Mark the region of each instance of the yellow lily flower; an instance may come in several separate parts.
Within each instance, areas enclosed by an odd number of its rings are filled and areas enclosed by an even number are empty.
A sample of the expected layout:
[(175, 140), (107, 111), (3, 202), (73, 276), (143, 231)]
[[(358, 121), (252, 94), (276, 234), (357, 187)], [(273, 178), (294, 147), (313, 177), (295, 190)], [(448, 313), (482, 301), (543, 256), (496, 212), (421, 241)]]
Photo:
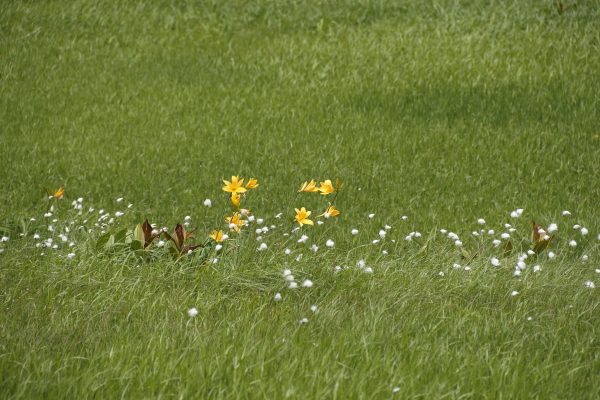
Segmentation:
[(260, 185), (258, 184), (256, 179), (252, 178), (250, 178), (248, 183), (246, 184), (245, 189), (251, 189), (255, 188)]
[(212, 238), (217, 242), (221, 242), (222, 240), (223, 232), (222, 230), (216, 231), (217, 230), (213, 231), (211, 235), (209, 236)]
[(230, 225), (233, 224), (237, 225), (234, 227), (230, 228), (230, 230), (235, 230), (240, 233), (240, 226), (244, 226), (245, 224), (245, 220), (242, 220), (240, 214), (236, 212), (237, 213), (234, 213), (232, 217), (226, 217), (224, 221)]
[(52, 192), (47, 189), (46, 188), (46, 192), (49, 197), (49, 198), (56, 199), (60, 199), (62, 198), (64, 194), (64, 190), (62, 186), (53, 194)]
[(321, 186), (321, 187), (317, 189), (322, 192), (321, 193), (322, 195), (326, 195), (331, 193), (335, 191), (335, 190), (332, 184), (331, 180), (325, 180), (325, 182), (320, 182)]
[(312, 225), (314, 225), (313, 221), (307, 218), (311, 215), (311, 211), (306, 211), (305, 207), (303, 207), (299, 210), (300, 209), (295, 209), (295, 210), (297, 214), (295, 218), (295, 221), (299, 223), (301, 227), (305, 224)]
[(329, 218), (329, 217), (338, 215), (341, 213), (337, 210), (336, 210), (334, 205), (331, 205), (331, 203), (329, 203), (329, 207), (327, 208), (326, 212), (318, 216), (318, 217), (322, 217), (325, 216), (325, 218)]
[(239, 175), (237, 176), (233, 176), (232, 175), (231, 182), (224, 180), (223, 181), (226, 185), (226, 186), (222, 188), (223, 191), (234, 193), (242, 193), (246, 191), (246, 189), (243, 185), (244, 179), (239, 180)]
[(237, 192), (232, 192), (231, 199), (232, 203), (236, 208), (239, 207), (240, 202), (240, 198), (241, 198), (240, 194), (236, 193)]
[(319, 191), (319, 190), (316, 186), (316, 182), (313, 180), (311, 180), (310, 183), (306, 182), (303, 183), (297, 193), (304, 192), (302, 191), (307, 192), (315, 193)]

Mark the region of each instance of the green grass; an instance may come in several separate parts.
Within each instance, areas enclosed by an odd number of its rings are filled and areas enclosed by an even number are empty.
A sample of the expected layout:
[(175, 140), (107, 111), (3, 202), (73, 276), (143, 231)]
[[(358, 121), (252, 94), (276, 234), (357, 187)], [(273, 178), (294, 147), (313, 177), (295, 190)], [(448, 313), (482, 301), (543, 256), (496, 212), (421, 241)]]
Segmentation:
[[(552, 2), (453, 1), (449, 2), (362, 1), (74, 1), (4, 1), (0, 6), (0, 234), (9, 236), (0, 256), (0, 397), (9, 399), (40, 398), (495, 398), (600, 398), (599, 289), (587, 288), (584, 281), (600, 282), (599, 268), (600, 118), (600, 4), (586, 0), (559, 16)], [(244, 204), (275, 228), (262, 235), (269, 249), (259, 252), (253, 225), (218, 253), (198, 251), (177, 261), (158, 247), (142, 257), (123, 246), (97, 252), (90, 246), (102, 230), (130, 228), (146, 219), (171, 228), (188, 214), (202, 243), (231, 210), (221, 180), (238, 174), (260, 180)], [(301, 182), (338, 178), (346, 185), (335, 201), (342, 214), (289, 236), (294, 207), (305, 207), (320, 215), (332, 196), (303, 193), (293, 201)], [(531, 218), (545, 227), (557, 222), (559, 229), (549, 248), (557, 257), (529, 257), (521, 277), (512, 275), (519, 255), (530, 248)], [(505, 247), (491, 245), (507, 228), (512, 223), (511, 241), (516, 249), (495, 268), (489, 259), (501, 256)], [(46, 188), (56, 189), (62, 184), (67, 192), (48, 223)], [(440, 229), (456, 232), (470, 254), (484, 245), (483, 253), (469, 262)], [(126, 212), (112, 225), (95, 229), (99, 210)], [(289, 267), (298, 283), (311, 279), (315, 286), (290, 290), (281, 273)], [(371, 244), (386, 223), (392, 227), (380, 243)], [(83, 196), (82, 217), (68, 204)], [(34, 247), (50, 236), (59, 249)], [(520, 219), (508, 217), (517, 207), (526, 209)], [(57, 236), (61, 232), (76, 244), (71, 248)], [(90, 236), (74, 228), (84, 225), (95, 230)], [(571, 228), (575, 223), (588, 228), (589, 234)], [(200, 313), (192, 319), (186, 311), (193, 306)], [(300, 233), (310, 236), (306, 243), (296, 243)], [(363, 259), (372, 274), (356, 266)], [(495, 234), (470, 235), (483, 228)], [(404, 238), (417, 230), (423, 237)]]

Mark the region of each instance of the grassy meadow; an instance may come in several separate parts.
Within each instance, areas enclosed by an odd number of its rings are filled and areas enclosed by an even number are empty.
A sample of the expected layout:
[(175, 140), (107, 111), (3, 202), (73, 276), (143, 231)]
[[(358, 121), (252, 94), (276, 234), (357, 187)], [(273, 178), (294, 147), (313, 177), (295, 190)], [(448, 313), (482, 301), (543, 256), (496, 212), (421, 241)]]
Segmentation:
[[(0, 399), (389, 399), (600, 399), (600, 2), (587, 0), (561, 8), (551, 1), (254, 0), (192, 1), (21, 1), (0, 2), (0, 268)], [(222, 181), (237, 177), (259, 181), (242, 196), (240, 233), (223, 221), (236, 211)], [(189, 252), (168, 239), (178, 222), (195, 231), (187, 245), (204, 245)], [(296, 191), (313, 178), (321, 189), (327, 179), (345, 186), (328, 194)], [(140, 224), (148, 219), (158, 237), (145, 243)], [(301, 206), (311, 211), (312, 226), (294, 221)], [(219, 242), (208, 235), (221, 229), (230, 238)], [(331, 201), (341, 214), (322, 217)], [(48, 197), (56, 192), (62, 186), (62, 199)]]

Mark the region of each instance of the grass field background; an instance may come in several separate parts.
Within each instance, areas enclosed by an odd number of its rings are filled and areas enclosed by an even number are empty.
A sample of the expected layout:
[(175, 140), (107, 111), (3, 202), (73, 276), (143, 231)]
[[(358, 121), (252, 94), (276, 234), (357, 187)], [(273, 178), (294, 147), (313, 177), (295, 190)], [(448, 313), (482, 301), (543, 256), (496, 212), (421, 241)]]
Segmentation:
[[(587, 280), (599, 285), (600, 113), (600, 3), (585, 0), (561, 14), (551, 1), (260, 1), (4, 1), (0, 6), (0, 233), (9, 238), (0, 257), (0, 394), (2, 398), (417, 398), (598, 398), (600, 394), (599, 290), (584, 286)], [(249, 193), (247, 203), (254, 215), (277, 227), (262, 235), (269, 250), (257, 253), (256, 223), (236, 239), (234, 252), (213, 264), (192, 255), (177, 262), (157, 249), (143, 259), (128, 251), (95, 253), (82, 233), (69, 233), (76, 246), (67, 249), (56, 236), (71, 220), (81, 224), (100, 209), (126, 212), (116, 225), (128, 228), (146, 219), (171, 228), (188, 214), (201, 242), (215, 229), (226, 229), (222, 217), (231, 210), (221, 181), (237, 174), (258, 179), (260, 186)], [(301, 182), (338, 178), (346, 185), (335, 199), (340, 215), (289, 236), (294, 207), (306, 207), (321, 215), (329, 197), (304, 193), (293, 199)], [(530, 257), (520, 277), (513, 275), (518, 256), (530, 248), (531, 218), (545, 227), (556, 222), (559, 228), (549, 248), (557, 257)], [(56, 202), (54, 232), (48, 232), (46, 189), (63, 185), (66, 197)], [(505, 247), (491, 245), (509, 222), (515, 251), (494, 267), (489, 259), (501, 256)], [(487, 250), (470, 262), (439, 229), (456, 232), (470, 254), (482, 246)], [(288, 289), (281, 272), (290, 267), (297, 281), (312, 280), (313, 288)], [(59, 249), (36, 249), (35, 233), (60, 243)], [(84, 216), (69, 210), (71, 201), (83, 196)], [(517, 207), (525, 210), (521, 218), (509, 218)], [(409, 242), (404, 238), (416, 230), (423, 235)], [(384, 240), (377, 235), (386, 224), (391, 226)], [(299, 234), (309, 235), (307, 243), (295, 243)], [(363, 259), (373, 274), (355, 266)], [(193, 306), (200, 313), (192, 319), (186, 311)]]

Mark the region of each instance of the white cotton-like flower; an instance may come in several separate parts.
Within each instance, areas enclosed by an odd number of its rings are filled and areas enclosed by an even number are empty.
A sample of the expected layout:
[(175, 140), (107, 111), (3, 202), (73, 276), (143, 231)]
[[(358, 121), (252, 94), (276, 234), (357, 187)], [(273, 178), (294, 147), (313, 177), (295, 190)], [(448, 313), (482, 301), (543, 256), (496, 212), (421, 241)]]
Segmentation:
[(228, 225), (229, 229), (235, 229), (237, 228), (237, 224), (235, 223), (231, 223)]
[(257, 224), (261, 225), (259, 224), (263, 224), (264, 220), (265, 219), (259, 218), (256, 220)]
[(310, 247), (310, 251), (311, 250), (315, 252), (317, 252), (319, 248), (314, 244)]
[(331, 215), (331, 214), (327, 212), (323, 215), (327, 220)]
[(352, 229), (351, 232), (352, 235), (355, 235), (359, 233), (360, 232), (356, 229)]
[(3, 236), (0, 240), (0, 242), (7, 242), (10, 238), (7, 236)]
[(165, 244), (165, 242), (161, 240), (157, 243), (158, 248), (159, 247), (163, 247)]
[(111, 218), (108, 223), (109, 224), (115, 223), (114, 222), (114, 218)]
[(507, 239), (510, 238), (510, 234), (508, 233), (503, 233), (499, 236), (503, 239)]
[(74, 253), (68, 253), (67, 256), (68, 259), (70, 259), (74, 258), (76, 254)]
[(290, 282), (289, 287), (289, 289), (294, 289), (298, 288), (298, 284), (295, 282)]
[(594, 282), (590, 281), (586, 281), (585, 284), (585, 286), (592, 289), (596, 287), (595, 286)]
[(262, 251), (266, 250), (268, 246), (267, 245), (266, 243), (262, 243), (258, 248), (258, 251)]
[(555, 258), (555, 253), (551, 251), (549, 252), (548, 253), (548, 258), (550, 259)]
[(362, 259), (357, 262), (357, 267), (362, 268), (364, 268), (366, 264), (365, 260)]
[(583, 235), (587, 235), (589, 231), (588, 230), (587, 228), (583, 227), (582, 227), (580, 231), (581, 234)]
[(491, 264), (494, 266), (500, 266), (500, 262), (498, 258), (492, 258), (491, 260)]
[(258, 235), (262, 234), (262, 229), (258, 228), (255, 230), (256, 235), (257, 234)]
[(308, 322), (308, 319), (306, 318), (302, 318), (299, 322), (300, 324), (304, 324)]
[(371, 219), (374, 218), (375, 214), (373, 213), (374, 214), (370, 214), (367, 216)]
[(380, 230), (379, 233), (379, 235), (381, 239), (385, 239), (387, 232), (384, 230)]
[(188, 312), (187, 310), (189, 316), (192, 317), (192, 318), (197, 316), (198, 314), (198, 310), (195, 308), (190, 308), (189, 310), (188, 308)]
[(551, 234), (556, 231), (558, 230), (558, 228), (557, 224), (553, 223), (551, 223), (548, 228), (547, 231), (547, 232)]
[(46, 218), (48, 218), (52, 216), (52, 213), (48, 212), (49, 213), (45, 213), (44, 216)]
[(191, 216), (188, 215), (184, 217), (184, 221), (185, 221), (187, 222), (191, 220)]
[(507, 223), (503, 225), (506, 227), (504, 228), (508, 228), (507, 229), (512, 227), (512, 225)]
[(368, 274), (372, 274), (373, 272), (372, 268), (370, 267), (368, 267), (364, 269), (364, 272)]
[(313, 313), (317, 311), (318, 307), (316, 305), (312, 305), (310, 308)]
[(519, 294), (520, 293), (516, 291), (512, 291), (510, 294), (511, 296), (515, 296)]
[(438, 274), (438, 275), (443, 277), (444, 276), (444, 272), (442, 271), (441, 270)]
[(517, 268), (522, 269), (520, 270), (524, 270), (526, 267), (526, 266), (525, 262), (521, 261), (520, 260), (517, 264)]
[(221, 238), (222, 241), (224, 241), (230, 238), (229, 237), (227, 234), (223, 234)]
[(384, 250), (382, 250), (382, 254), (385, 255), (389, 254), (388, 253), (388, 251)]
[(571, 247), (575, 247), (577, 246), (577, 242), (575, 240), (571, 240), (569, 243), (569, 244)]
[(563, 217), (564, 216), (572, 215), (569, 211), (565, 210), (562, 212)]
[[(293, 282), (294, 280), (294, 276), (290, 274), (286, 275), (285, 275), (284, 276), (285, 281), (288, 282)], [(288, 270), (286, 270), (285, 272), (284, 270), (284, 275), (285, 273), (287, 271), (290, 271)]]
[(513, 218), (518, 218), (519, 216), (519, 215), (516, 211), (512, 211), (514, 212), (511, 212), (510, 217)]
[(399, 387), (395, 387), (392, 389), (392, 393), (394, 394), (400, 391), (400, 388)]
[(531, 321), (532, 319), (531, 315), (530, 317), (529, 315), (527, 318), (527, 321)]
[(286, 248), (284, 252), (284, 254), (288, 255), (291, 254), (291, 250), (288, 248)]
[(402, 220), (406, 220), (409, 218), (406, 216), (402, 216), (402, 218), (401, 216)]
[(514, 275), (515, 276), (520, 276), (522, 272), (521, 271), (521, 270), (517, 268), (516, 270), (515, 268)]
[(223, 246), (221, 244), (217, 244), (215, 247), (215, 251), (217, 251), (221, 250)]
[(333, 248), (334, 246), (334, 241), (330, 239), (326, 241), (326, 246), (330, 248)]
[(459, 240), (456, 240), (454, 244), (456, 245), (454, 246), (460, 247), (464, 244)]
[(129, 209), (134, 205), (132, 204), (130, 204), (126, 207)]
[(282, 295), (280, 293), (276, 293), (276, 295), (274, 297), (274, 301), (281, 301), (282, 299)]
[(478, 220), (477, 222), (482, 225), (484, 225), (486, 223), (484, 219), (478, 219)]
[(502, 242), (498, 239), (496, 239), (492, 242), (495, 247), (498, 247), (501, 243)]
[(296, 261), (299, 262), (301, 260), (303, 255), (301, 254), (300, 254), (296, 257)]
[(297, 242), (299, 243), (303, 243), (307, 241), (306, 240), (308, 239), (308, 236), (304, 235), (302, 235), (300, 239), (299, 238)]
[(122, 212), (116, 212), (115, 215), (115, 217), (119, 218), (120, 217), (124, 215), (124, 213)]
[(317, 225), (323, 225), (324, 223), (324, 221), (318, 220), (317, 223)]
[(600, 269), (595, 269), (595, 272), (600, 274)]
[(56, 244), (52, 246), (53, 249), (57, 249), (58, 247), (58, 245)]
[(441, 228), (440, 233), (445, 234), (448, 232), (446, 229), (442, 229)]
[(273, 217), (277, 219), (282, 218), (280, 217), (284, 214), (282, 213), (279, 213)]
[(472, 234), (474, 236), (479, 236), (479, 233), (475, 231), (473, 231)]
[(533, 268), (533, 272), (540, 272), (541, 270), (541, 269), (540, 265), (535, 265)]
[(414, 236), (417, 237), (421, 237), (422, 236), (420, 232), (414, 232)]
[(124, 199), (122, 198), (117, 198), (116, 201), (118, 203), (122, 201)]
[(311, 288), (313, 286), (313, 282), (311, 280), (307, 279), (303, 282), (302, 286), (306, 288)]
[(47, 230), (53, 232), (54, 230), (53, 226), (51, 225), (49, 225), (47, 229), (49, 229)]
[(204, 206), (211, 208), (209, 207), (212, 207), (212, 201), (209, 199), (207, 199), (203, 202)]
[(600, 233), (597, 238), (599, 241), (600, 239)]
[(574, 230), (580, 229), (581, 226), (577, 224), (576, 223), (573, 227)]
[(588, 256), (586, 255), (582, 255), (581, 260), (585, 262), (586, 261), (588, 260)]
[(40, 237), (40, 235), (36, 233), (36, 234), (33, 235), (33, 239), (39, 239)]
[(449, 238), (453, 240), (457, 240), (459, 239), (458, 235), (457, 235), (453, 232), (449, 232), (448, 234), (448, 238)]
[(247, 219), (250, 223), (251, 222), (255, 221), (255, 216), (251, 215), (250, 216), (249, 215)]
[(217, 264), (219, 260), (218, 258), (213, 258), (212, 261), (213, 264)]
[(465, 271), (469, 271), (472, 269), (468, 266), (465, 266), (464, 269)]
[(509, 231), (511, 233), (515, 232), (517, 230), (514, 228), (510, 228)]
[(409, 235), (405, 237), (405, 240), (409, 242), (412, 241), (412, 237), (413, 236)]
[(334, 269), (336, 272), (342, 269), (341, 268), (340, 266), (336, 266)]
[(462, 266), (456, 263), (455, 264), (454, 262), (453, 267), (458, 269), (462, 268)]
[(388, 225), (385, 225), (384, 228), (385, 230), (389, 230), (393, 228), (392, 227)]

